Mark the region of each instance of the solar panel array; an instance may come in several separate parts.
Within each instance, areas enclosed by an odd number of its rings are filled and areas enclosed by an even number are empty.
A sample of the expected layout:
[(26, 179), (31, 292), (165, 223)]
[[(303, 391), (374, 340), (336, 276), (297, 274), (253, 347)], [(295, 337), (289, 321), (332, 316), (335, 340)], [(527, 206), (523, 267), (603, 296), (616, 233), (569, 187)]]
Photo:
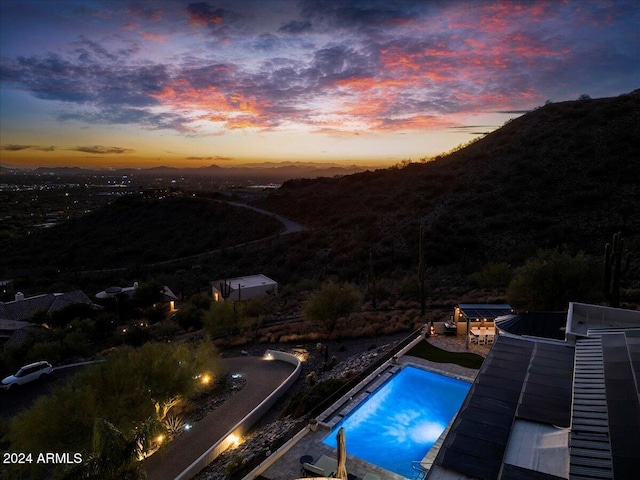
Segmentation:
[(501, 478), (553, 478), (553, 476), (540, 477), (539, 473), (521, 468), (503, 469), (502, 463), (515, 417), (567, 427), (570, 422), (572, 377), (573, 371), (573, 347), (564, 345), (529, 341), (500, 335), (485, 361), (436, 459), (436, 465), (480, 479), (491, 480)]
[(493, 319), (511, 313), (511, 307), (507, 305), (503, 306), (491, 305), (483, 306), (478, 304), (468, 305), (461, 304), (459, 307), (463, 314), (470, 319)]
[(602, 340), (607, 408), (609, 423), (609, 429), (614, 475), (616, 479), (624, 478), (637, 479), (640, 456), (640, 391), (637, 374), (640, 363), (640, 338), (638, 332), (629, 331), (624, 333), (602, 335)]
[(567, 318), (567, 312), (526, 312), (524, 313), (508, 315), (496, 319), (496, 326), (501, 330), (520, 336), (525, 335), (543, 338), (547, 338), (559, 340), (564, 340), (565, 336), (565, 329)]

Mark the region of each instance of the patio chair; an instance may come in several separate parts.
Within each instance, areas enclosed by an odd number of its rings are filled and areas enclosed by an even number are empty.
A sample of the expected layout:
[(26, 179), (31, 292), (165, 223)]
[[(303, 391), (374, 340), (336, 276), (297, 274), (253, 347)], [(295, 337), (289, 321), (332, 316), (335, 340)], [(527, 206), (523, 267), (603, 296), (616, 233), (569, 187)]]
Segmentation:
[(329, 477), (335, 474), (337, 467), (337, 460), (323, 455), (320, 459), (313, 464), (307, 463), (303, 463), (302, 466), (303, 471), (311, 476), (320, 477)]

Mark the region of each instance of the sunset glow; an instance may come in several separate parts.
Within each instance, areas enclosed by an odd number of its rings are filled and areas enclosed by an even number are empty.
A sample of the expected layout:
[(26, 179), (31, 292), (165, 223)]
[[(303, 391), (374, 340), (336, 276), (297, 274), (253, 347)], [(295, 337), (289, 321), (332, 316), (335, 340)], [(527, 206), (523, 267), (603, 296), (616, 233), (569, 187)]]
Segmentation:
[(640, 88), (639, 32), (640, 8), (636, 1), (471, 1), (421, 2), (413, 0), (244, 1), (6, 0), (0, 3), (0, 164), (8, 166), (65, 165), (94, 166), (199, 166), (216, 163), (222, 166), (265, 161), (317, 161), (384, 165), (436, 155), (501, 126), (505, 121), (550, 101), (574, 100), (584, 93), (594, 98), (619, 95)]

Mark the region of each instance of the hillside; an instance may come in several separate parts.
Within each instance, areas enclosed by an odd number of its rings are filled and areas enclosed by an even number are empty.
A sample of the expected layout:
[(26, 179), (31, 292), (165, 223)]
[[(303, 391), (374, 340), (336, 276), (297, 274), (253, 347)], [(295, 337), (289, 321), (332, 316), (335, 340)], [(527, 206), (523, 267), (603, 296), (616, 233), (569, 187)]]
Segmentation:
[[(377, 278), (398, 278), (417, 271), (419, 225), (425, 225), (427, 265), (455, 274), (467, 274), (480, 270), (486, 263), (505, 261), (517, 267), (540, 247), (566, 246), (571, 252), (584, 251), (599, 262), (605, 245), (616, 231), (622, 231), (633, 257), (631, 278), (638, 278), (640, 251), (640, 91), (618, 97), (549, 104), (512, 121), (487, 136), (451, 154), (422, 163), (331, 178), (291, 179), (258, 203), (261, 208), (283, 214), (311, 229), (225, 252), (214, 259), (198, 261), (206, 275), (212, 277), (262, 272), (284, 284), (312, 278), (321, 279), (333, 276), (365, 285), (372, 265)], [(102, 210), (27, 237), (0, 243), (8, 275), (15, 268), (53, 267), (62, 271), (142, 265), (230, 246), (278, 232), (280, 225), (271, 218), (197, 198), (176, 198), (154, 201), (126, 197)], [(165, 269), (188, 268), (192, 261)]]
[(272, 218), (247, 209), (205, 199), (172, 197), (151, 200), (126, 196), (103, 208), (83, 217), (67, 221), (52, 228), (38, 231), (26, 237), (8, 239), (0, 243), (0, 248), (3, 252), (3, 267), (16, 268), (54, 267), (64, 271), (78, 269), (106, 269), (157, 262), (236, 245), (277, 233), (281, 230), (281, 223)]
[(392, 263), (415, 267), (419, 224), (425, 224), (428, 262), (432, 265), (456, 265), (465, 270), (473, 270), (490, 261), (506, 261), (517, 265), (539, 248), (565, 245), (573, 251), (582, 250), (593, 255), (601, 255), (604, 245), (615, 231), (621, 230), (634, 251), (640, 251), (640, 91), (614, 98), (592, 99), (549, 104), (519, 118), (461, 150), (426, 163), (415, 163), (402, 168), (371, 171), (334, 179), (294, 180), (287, 182), (261, 205), (317, 229), (315, 244), (324, 244), (322, 263), (350, 262), (346, 270), (365, 272), (370, 251), (382, 269), (394, 268)]

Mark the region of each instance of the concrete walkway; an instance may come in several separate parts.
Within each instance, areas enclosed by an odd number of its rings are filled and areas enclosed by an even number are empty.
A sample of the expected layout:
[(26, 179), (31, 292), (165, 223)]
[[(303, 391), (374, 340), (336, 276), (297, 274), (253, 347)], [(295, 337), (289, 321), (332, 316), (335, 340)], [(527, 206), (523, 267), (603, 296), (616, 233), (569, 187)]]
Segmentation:
[(220, 360), (222, 368), (232, 374), (239, 373), (247, 380), (244, 388), (231, 397), (210, 414), (195, 424), (189, 431), (185, 432), (171, 442), (166, 449), (162, 449), (143, 461), (143, 466), (148, 476), (148, 480), (173, 480), (212, 446), (257, 406), (293, 372), (296, 366), (282, 361), (270, 361), (255, 357), (238, 357)]

